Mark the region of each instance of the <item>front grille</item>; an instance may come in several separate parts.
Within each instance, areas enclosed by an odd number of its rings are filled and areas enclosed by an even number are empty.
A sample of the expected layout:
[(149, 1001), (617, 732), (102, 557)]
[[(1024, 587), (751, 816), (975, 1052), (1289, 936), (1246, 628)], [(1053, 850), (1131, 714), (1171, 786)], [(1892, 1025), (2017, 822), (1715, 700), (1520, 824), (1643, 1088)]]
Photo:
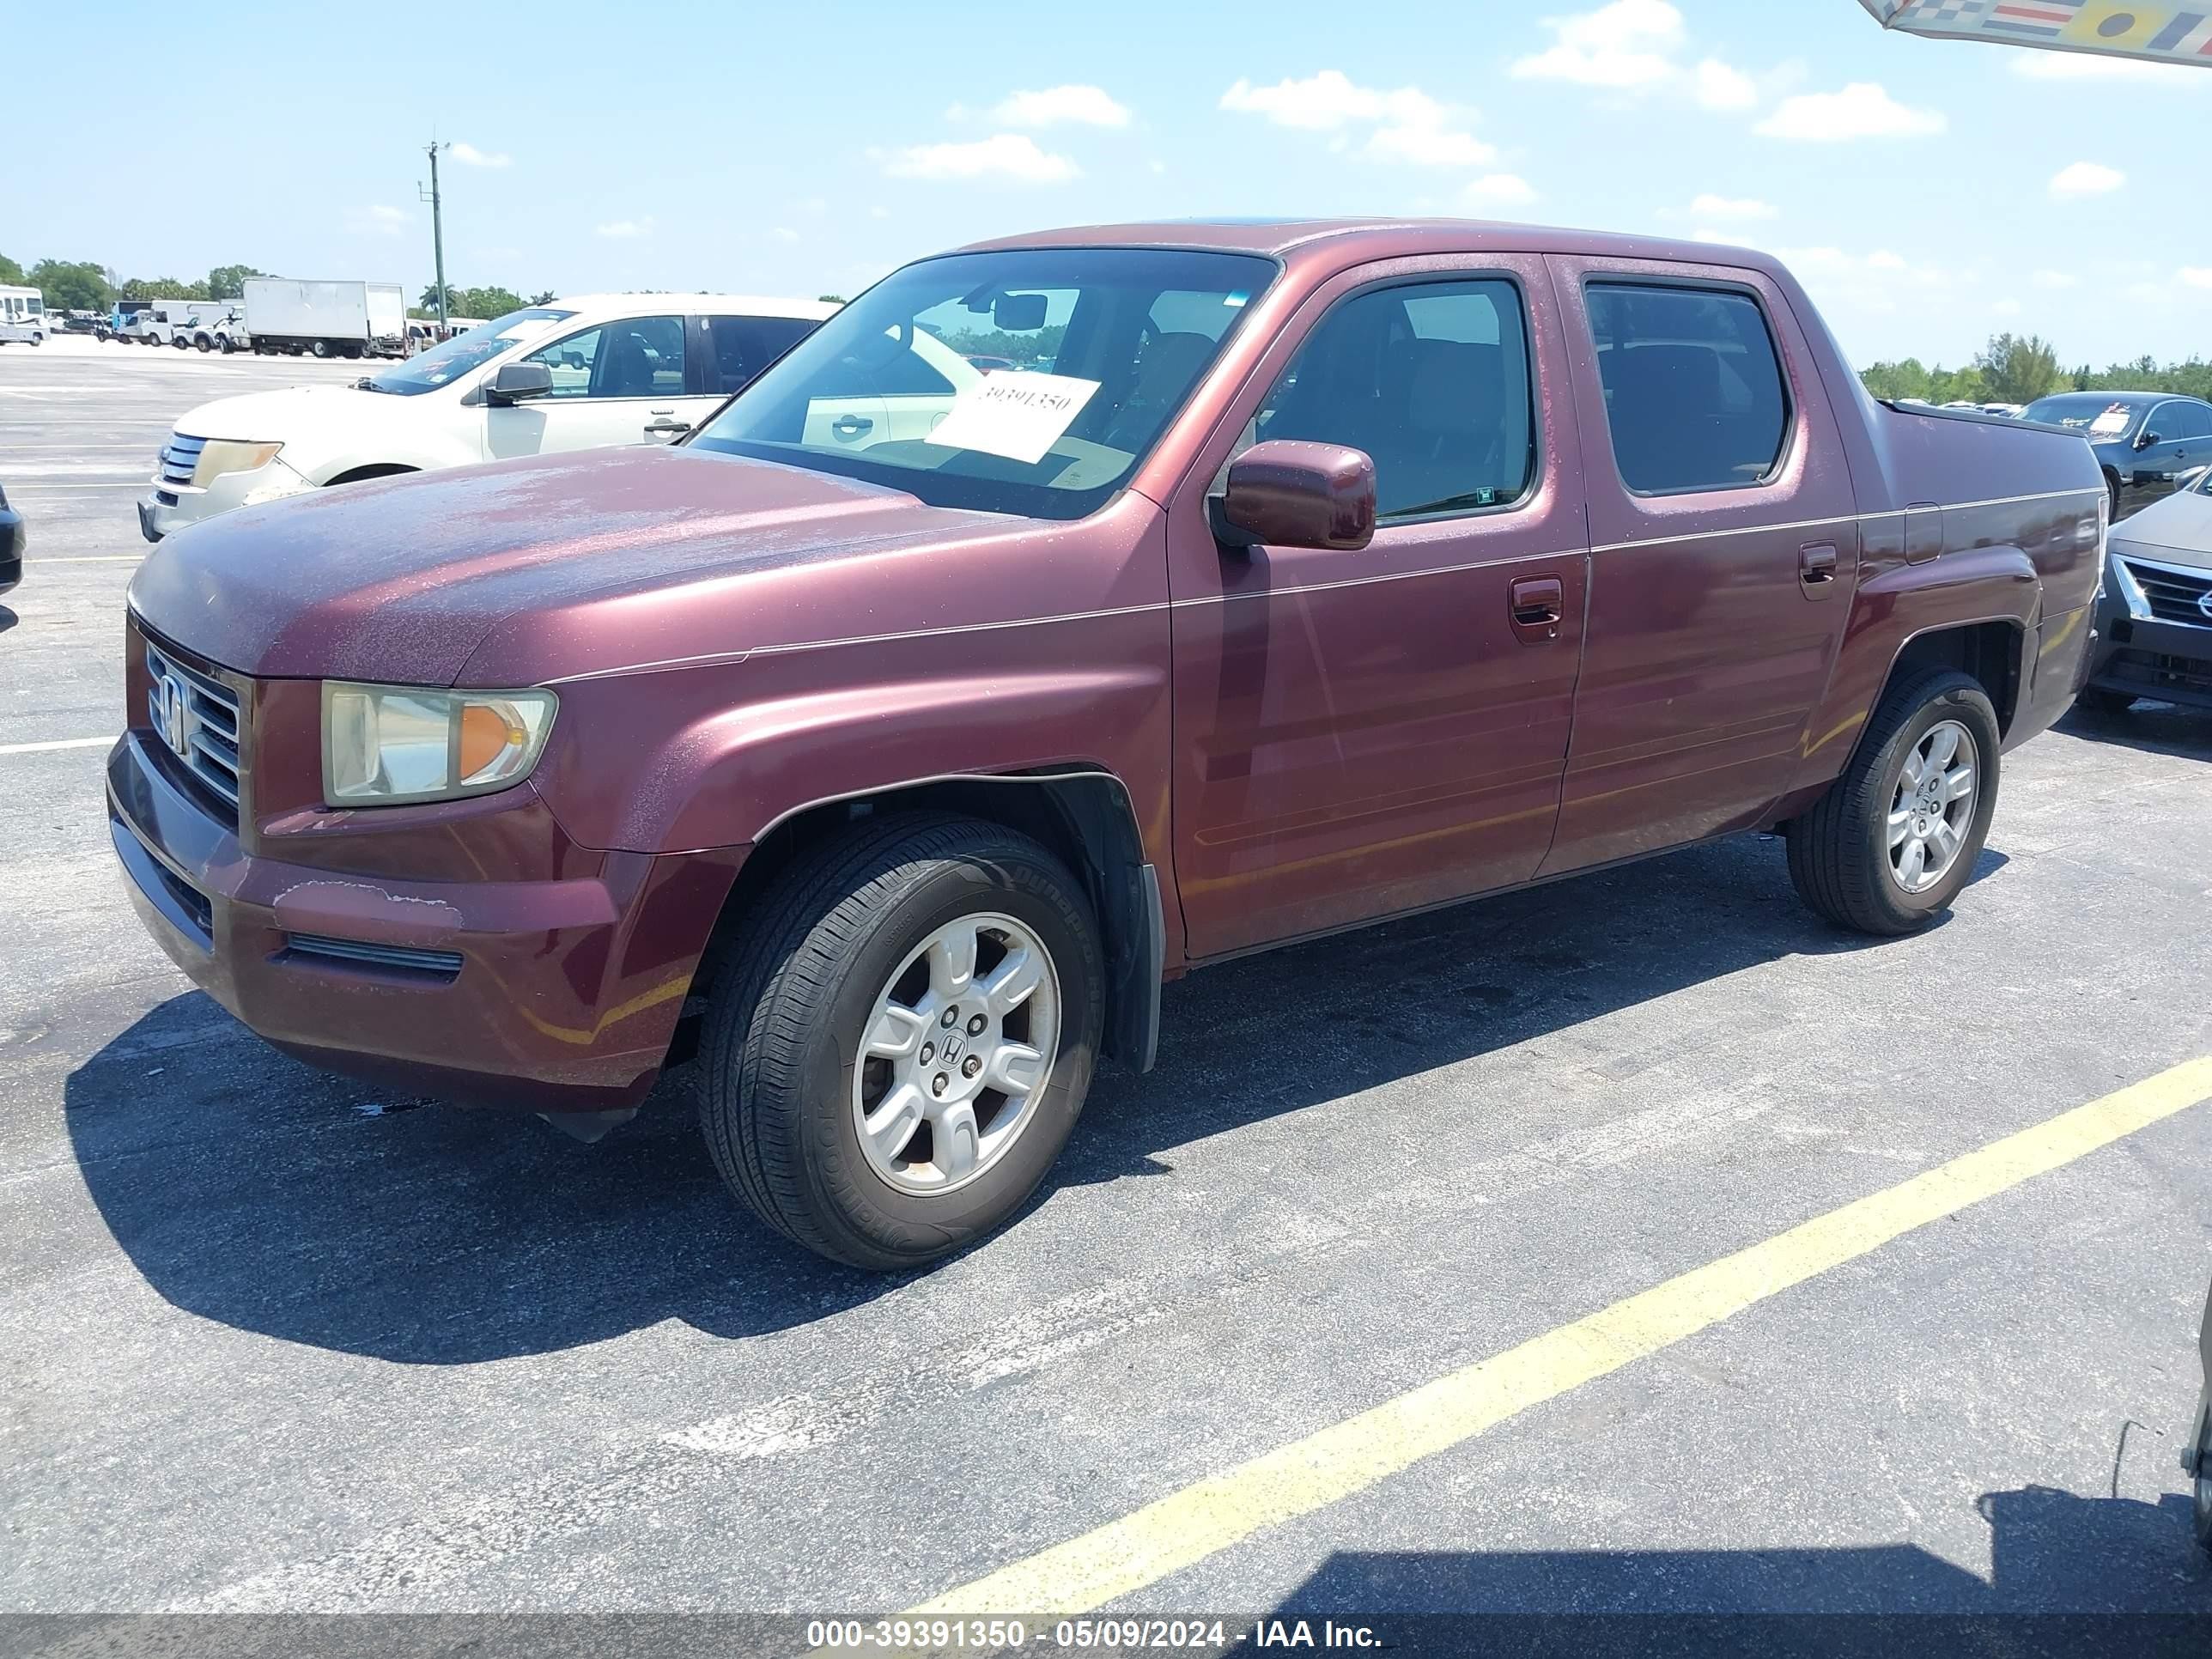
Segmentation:
[(334, 961), (349, 965), (356, 964), (450, 981), (458, 976), (464, 962), (459, 952), (391, 945), (329, 936), (289, 933), (286, 935), (287, 951), (293, 956)]
[(177, 432), (160, 452), (160, 482), (172, 485), (190, 485), (206, 440)]
[(2198, 574), (2173, 567), (2142, 562), (2130, 559), (2122, 561), (2149, 604), (2153, 615), (2160, 620), (2201, 625), (2212, 624), (2212, 612), (2203, 608), (2206, 596), (2212, 593), (2212, 569)]
[(212, 676), (188, 666), (149, 639), (145, 647), (145, 665), (149, 678), (147, 717), (155, 739), (166, 744), (191, 775), (228, 811), (228, 822), (236, 826), (240, 805), (243, 723), (238, 696)]

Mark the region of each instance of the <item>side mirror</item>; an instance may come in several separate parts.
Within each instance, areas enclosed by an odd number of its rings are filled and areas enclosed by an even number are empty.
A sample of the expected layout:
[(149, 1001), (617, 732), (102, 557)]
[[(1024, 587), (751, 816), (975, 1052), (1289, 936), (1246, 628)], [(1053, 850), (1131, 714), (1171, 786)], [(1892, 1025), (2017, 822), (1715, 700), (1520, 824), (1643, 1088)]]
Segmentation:
[(550, 367), (541, 362), (508, 362), (500, 366), (486, 389), (486, 402), (496, 406), (508, 406), (523, 400), (548, 395), (551, 389)]
[(2156, 432), (2147, 429), (2138, 436), (2134, 446), (2137, 449), (2145, 449), (2156, 445), (2163, 441), (2161, 435)]
[(1258, 442), (1230, 465), (1224, 491), (1208, 501), (1216, 538), (1229, 547), (1264, 544), (1343, 550), (1365, 549), (1375, 533), (1377, 511), (1375, 467), (1367, 453), (1347, 447), (1310, 441), (1279, 440)]

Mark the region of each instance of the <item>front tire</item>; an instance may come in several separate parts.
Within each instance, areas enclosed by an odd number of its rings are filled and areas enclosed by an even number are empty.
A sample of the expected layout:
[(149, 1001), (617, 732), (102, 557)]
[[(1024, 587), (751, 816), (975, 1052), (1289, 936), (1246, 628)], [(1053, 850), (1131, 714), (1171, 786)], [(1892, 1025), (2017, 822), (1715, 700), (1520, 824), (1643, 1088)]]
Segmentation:
[(319, 359), (328, 359), (331, 355), (331, 347), (327, 341), (318, 339), (312, 343), (310, 349), (313, 356)]
[(1998, 784), (2000, 735), (1992, 703), (1978, 683), (1956, 670), (1935, 670), (1894, 687), (1880, 702), (1851, 763), (1816, 804), (1792, 824), (1788, 839), (1788, 866), (1799, 895), (1811, 908), (1837, 926), (1877, 936), (1897, 936), (1923, 929), (1948, 908), (1969, 879), (1986, 840)]
[(862, 820), (785, 872), (709, 995), (698, 1079), (702, 1131), (723, 1178), (763, 1218), (799, 1243), (833, 1260), (877, 1271), (918, 1267), (988, 1236), (1024, 1207), (1066, 1143), (1086, 1097), (1103, 1024), (1104, 970), (1097, 927), (1082, 886), (1048, 848), (991, 823), (941, 815), (900, 814)]

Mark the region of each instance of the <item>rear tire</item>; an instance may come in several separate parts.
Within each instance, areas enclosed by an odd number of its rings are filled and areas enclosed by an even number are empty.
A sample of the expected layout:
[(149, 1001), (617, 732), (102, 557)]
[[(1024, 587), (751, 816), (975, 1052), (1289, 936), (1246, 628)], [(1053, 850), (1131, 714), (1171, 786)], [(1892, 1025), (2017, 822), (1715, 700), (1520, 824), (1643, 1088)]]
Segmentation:
[(328, 359), (331, 355), (331, 344), (325, 340), (318, 339), (313, 341), (309, 348), (313, 356), (319, 359)]
[[(730, 1187), (772, 1227), (828, 1258), (874, 1271), (915, 1268), (980, 1240), (1011, 1219), (1029, 1200), (1066, 1143), (1085, 1102), (1103, 1024), (1104, 970), (1097, 927), (1081, 884), (1046, 848), (991, 823), (944, 815), (903, 813), (863, 819), (783, 872), (708, 995), (697, 1084), (702, 1128), (714, 1162)], [(963, 937), (968, 977), (958, 976)]]
[(212, 349), (214, 343), (210, 337), (204, 335), (196, 337), (193, 343), (197, 349), (204, 355)]
[[(1881, 701), (1850, 763), (1822, 798), (1790, 827), (1787, 862), (1796, 891), (1812, 909), (1838, 927), (1878, 936), (1899, 936), (1926, 927), (1966, 886), (1984, 846), (1997, 794), (2000, 738), (1994, 708), (1980, 684), (1956, 670), (1928, 672), (1892, 689)], [(1955, 795), (1963, 765), (1971, 795)]]

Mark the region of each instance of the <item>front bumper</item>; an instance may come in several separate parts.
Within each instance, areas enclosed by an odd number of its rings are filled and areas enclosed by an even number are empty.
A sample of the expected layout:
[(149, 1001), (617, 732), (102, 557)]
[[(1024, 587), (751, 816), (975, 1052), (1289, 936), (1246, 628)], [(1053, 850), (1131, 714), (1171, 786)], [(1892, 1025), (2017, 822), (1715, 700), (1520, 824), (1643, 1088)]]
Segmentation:
[(727, 890), (736, 860), (611, 853), (576, 859), (594, 874), (554, 880), (410, 881), (336, 871), (251, 854), (157, 758), (152, 734), (134, 727), (110, 751), (106, 783), (111, 836), (133, 904), (153, 938), (193, 982), (277, 1048), (307, 1060), (412, 1093), (544, 1112), (609, 1111), (636, 1105), (662, 1066), (712, 920)]
[(2124, 597), (2108, 577), (2107, 590), (2099, 615), (2099, 649), (2090, 669), (2089, 684), (2100, 690), (2200, 708), (2212, 708), (2212, 617), (2203, 624), (2131, 615)]
[(177, 485), (155, 477), (149, 493), (137, 503), (141, 533), (149, 542), (157, 542), (189, 525), (240, 507), (311, 492), (316, 486), (278, 457), (262, 467), (219, 475), (206, 486)]

